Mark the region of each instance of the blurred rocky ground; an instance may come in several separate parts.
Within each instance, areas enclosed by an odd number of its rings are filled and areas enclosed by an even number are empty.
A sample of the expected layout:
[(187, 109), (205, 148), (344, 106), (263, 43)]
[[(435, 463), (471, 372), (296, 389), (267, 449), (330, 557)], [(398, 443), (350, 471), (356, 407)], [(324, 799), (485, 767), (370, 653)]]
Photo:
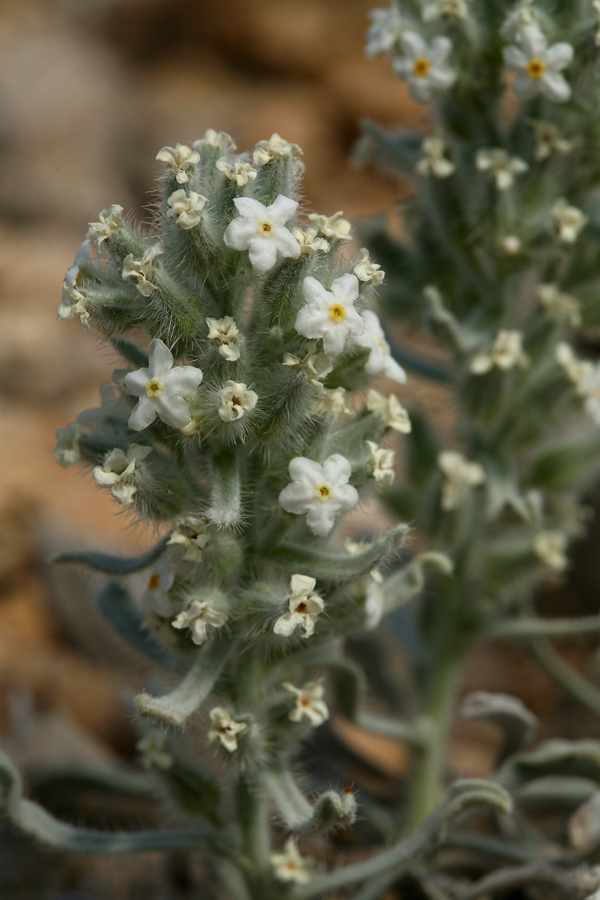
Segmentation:
[[(384, 125), (428, 128), (422, 107), (413, 103), (384, 60), (367, 61), (363, 54), (363, 36), (372, 0), (226, 0), (85, 0), (4, 0), (0, 12), (0, 601), (0, 740), (28, 775), (53, 764), (105, 765), (134, 760), (135, 739), (127, 696), (149, 674), (141, 662), (117, 643), (93, 611), (90, 582), (76, 573), (52, 572), (47, 559), (57, 548), (91, 547), (128, 553), (146, 545), (150, 537), (135, 530), (91, 479), (58, 467), (51, 455), (55, 431), (97, 402), (98, 387), (110, 374), (117, 360), (76, 324), (55, 322), (62, 281), (91, 220), (115, 201), (144, 219), (159, 166), (154, 157), (161, 146), (195, 140), (209, 127), (230, 132), (243, 149), (276, 132), (303, 146), (306, 165), (305, 195), (312, 208), (328, 215), (341, 208), (353, 220), (379, 214), (393, 215), (406, 188), (382, 173), (352, 165), (351, 155), (361, 119), (371, 118)], [(0, 839), (0, 895), (3, 899), (189, 897), (187, 863), (177, 858), (102, 862), (41, 853), (8, 832)], [(473, 657), (465, 687), (515, 692), (544, 720), (544, 734), (590, 734), (589, 717), (575, 710), (518, 649), (498, 648)], [(466, 725), (458, 729), (453, 751), (454, 771), (468, 775), (486, 774), (498, 737), (484, 726)], [(394, 778), (404, 774), (405, 759), (398, 748), (371, 742), (340, 725), (340, 735)], [(415, 377), (410, 383), (410, 398), (420, 398), (442, 424), (452, 418), (448, 397)]]

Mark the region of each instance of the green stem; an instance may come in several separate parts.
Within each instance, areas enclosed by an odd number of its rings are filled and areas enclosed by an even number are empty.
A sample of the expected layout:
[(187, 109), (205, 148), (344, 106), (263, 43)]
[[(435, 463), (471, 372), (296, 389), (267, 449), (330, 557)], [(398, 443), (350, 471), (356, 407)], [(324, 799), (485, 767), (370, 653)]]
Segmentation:
[(253, 887), (253, 895), (264, 897), (264, 884), (270, 873), (270, 831), (267, 805), (260, 785), (242, 776), (238, 782), (236, 796), (239, 822), (242, 830), (242, 851)]

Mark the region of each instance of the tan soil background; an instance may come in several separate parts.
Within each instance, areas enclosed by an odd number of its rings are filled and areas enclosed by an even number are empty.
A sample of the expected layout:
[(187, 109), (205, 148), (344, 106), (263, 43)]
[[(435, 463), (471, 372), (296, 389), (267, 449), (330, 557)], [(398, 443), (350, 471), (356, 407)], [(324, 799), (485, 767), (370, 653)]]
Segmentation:
[[(135, 738), (125, 695), (148, 675), (144, 665), (104, 630), (90, 603), (91, 583), (74, 571), (52, 573), (47, 559), (57, 550), (83, 546), (126, 553), (146, 547), (147, 537), (117, 513), (114, 503), (85, 475), (58, 467), (51, 455), (55, 432), (97, 401), (99, 385), (109, 377), (117, 359), (76, 324), (55, 321), (62, 281), (90, 222), (113, 201), (134, 210), (142, 221), (160, 165), (154, 159), (161, 146), (193, 141), (210, 127), (231, 132), (241, 150), (276, 132), (304, 147), (306, 197), (315, 211), (330, 214), (341, 208), (352, 220), (393, 212), (406, 190), (387, 175), (352, 165), (351, 154), (361, 119), (370, 118), (384, 125), (428, 128), (423, 108), (411, 102), (385, 60), (366, 61), (362, 51), (370, 0), (230, 0), (218, 3), (194, 0), (4, 0), (0, 13), (0, 745), (11, 752), (27, 774), (40, 765), (133, 761)], [(155, 856), (113, 862), (35, 854), (32, 875), (28, 844), (8, 837), (19, 849), (0, 878), (9, 878), (1, 900), (59, 896), (145, 898), (196, 895), (160, 893), (165, 863)], [(543, 719), (543, 734), (588, 735), (595, 727), (517, 650), (490, 648), (473, 658), (465, 687), (516, 692)], [(498, 737), (484, 726), (470, 725), (457, 731), (452, 760), (456, 773), (485, 775)], [(340, 732), (397, 777), (404, 771), (404, 753), (384, 742), (373, 746), (340, 726)], [(448, 398), (415, 379), (398, 392), (402, 401), (418, 396), (446, 428), (450, 418)], [(554, 593), (554, 605), (582, 606), (573, 588)], [(576, 662), (589, 647), (572, 643), (567, 650)]]

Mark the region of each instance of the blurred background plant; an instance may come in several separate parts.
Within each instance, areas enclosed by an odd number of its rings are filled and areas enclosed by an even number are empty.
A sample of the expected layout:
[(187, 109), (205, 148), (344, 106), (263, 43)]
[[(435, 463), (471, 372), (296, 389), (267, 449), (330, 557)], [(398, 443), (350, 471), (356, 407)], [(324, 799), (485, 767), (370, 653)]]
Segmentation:
[[(87, 548), (101, 540), (107, 550), (139, 547), (140, 537), (125, 530), (116, 544), (111, 505), (87, 484), (55, 469), (49, 456), (56, 426), (95, 402), (96, 385), (107, 369), (106, 355), (91, 352), (78, 329), (56, 328), (56, 340), (40, 322), (55, 308), (55, 289), (79, 242), (81, 230), (110, 196), (139, 210), (152, 172), (142, 168), (158, 146), (194, 137), (210, 124), (232, 131), (244, 147), (276, 129), (303, 146), (308, 165), (306, 191), (315, 208), (353, 217), (386, 210), (388, 238), (377, 228), (363, 234), (376, 250), (405, 321), (396, 328), (399, 357), (410, 372), (414, 444), (407, 461), (419, 490), (390, 492), (393, 509), (417, 522), (415, 551), (446, 547), (466, 574), (485, 559), (465, 560), (459, 549), (468, 532), (497, 506), (485, 538), (497, 539), (499, 555), (478, 582), (457, 653), (463, 678), (449, 678), (441, 707), (450, 710), (454, 690), (465, 696), (476, 688), (517, 694), (540, 716), (539, 736), (597, 736), (597, 724), (529, 663), (528, 646), (594, 706), (593, 657), (582, 658), (581, 647), (593, 648), (589, 637), (563, 646), (559, 660), (547, 644), (476, 638), (497, 615), (517, 611), (517, 603), (549, 568), (537, 564), (541, 552), (559, 570), (566, 545), (557, 525), (574, 535), (578, 518), (562, 503), (575, 482), (545, 488), (542, 525), (526, 452), (554, 420), (524, 417), (539, 432), (494, 443), (521, 368), (529, 380), (545, 352), (556, 382), (560, 376), (551, 354), (564, 332), (540, 333), (526, 331), (537, 292), (572, 324), (584, 316), (575, 336), (579, 351), (594, 357), (593, 285), (588, 295), (559, 270), (543, 268), (544, 236), (550, 266), (557, 265), (550, 202), (564, 197), (593, 220), (592, 198), (580, 202), (573, 160), (594, 167), (588, 136), (572, 157), (571, 138), (584, 132), (580, 96), (545, 110), (520, 108), (509, 89), (490, 99), (483, 88), (498, 91), (502, 46), (521, 48), (522, 38), (498, 36), (509, 6), (474, 3), (414, 5), (376, 22), (406, 84), (398, 83), (382, 58), (369, 64), (360, 59), (364, 16), (370, 4), (282, 3), (267, 13), (242, 2), (222, 13), (203, 4), (94, 4), (82, 19), (77, 6), (20, 4), (3, 13), (4, 106), (9, 112), (2, 148), (7, 171), (27, 160), (28, 182), (3, 181), (4, 249), (4, 480), (5, 540), (2, 669), (5, 745), (23, 763), (35, 795), (67, 818), (120, 825), (157, 824), (154, 802), (140, 781), (135, 803), (131, 785), (67, 784), (58, 771), (42, 772), (53, 761), (112, 765), (134, 757), (136, 739), (115, 699), (124, 683), (138, 690), (150, 671), (111, 638), (87, 604), (83, 618), (77, 602), (87, 586), (74, 574), (55, 575), (52, 595), (39, 558), (65, 545), (56, 511), (85, 533)], [(396, 838), (406, 819), (388, 810), (390, 797), (405, 791), (407, 732), (374, 742), (337, 715), (304, 754), (315, 785), (337, 778), (361, 783), (363, 821), (333, 838), (331, 861), (340, 862), (336, 843), (366, 845)], [(408, 609), (351, 648), (368, 672), (372, 707), (418, 721), (423, 687), (436, 681), (433, 641), (447, 626), (431, 619), (434, 602), (449, 585), (430, 584), (415, 617)], [(80, 888), (92, 895), (193, 895), (193, 882), (208, 883), (197, 857), (174, 851), (163, 860), (154, 855), (108, 863), (66, 854), (34, 856), (46, 892)], [(452, 774), (485, 775), (531, 731), (532, 720), (518, 704), (483, 695), (469, 700), (464, 721), (454, 723), (447, 760)], [(451, 890), (444, 865), (471, 881), (495, 869), (499, 844), (490, 842), (486, 856), (445, 844), (438, 849), (443, 864), (433, 881), (414, 865), (401, 879), (402, 896)], [(579, 564), (536, 599), (538, 613), (596, 612), (593, 561), (583, 542), (574, 555)], [(555, 6), (537, 19), (548, 42), (573, 41), (581, 64), (594, 65), (594, 7)], [(449, 90), (435, 107), (434, 141), (422, 146), (430, 109), (410, 99), (415, 65), (430, 52), (413, 37), (401, 45), (401, 29), (433, 39), (449, 34), (454, 48), (437, 45), (438, 85)], [(520, 791), (552, 826), (541, 833), (527, 821), (533, 845), (564, 860), (565, 814), (556, 816), (558, 790), (539, 780)], [(348, 168), (346, 161), (359, 117), (366, 114), (384, 124), (405, 123), (422, 129), (415, 137), (369, 133), (360, 155), (385, 163), (385, 170)], [(36, 850), (13, 834), (5, 840), (4, 878), (15, 896), (31, 896), (39, 880), (22, 859)], [(414, 751), (424, 791), (412, 790), (414, 822), (442, 788), (443, 739), (434, 758), (418, 740)], [(408, 204), (400, 217), (387, 215), (392, 199), (405, 196), (407, 179), (433, 191), (451, 190), (448, 219), (435, 219), (436, 195), (427, 202), (428, 218)], [(592, 747), (565, 750), (573, 765), (565, 809), (588, 797), (597, 778)], [(535, 773), (569, 769), (560, 746), (539, 761), (520, 762), (503, 783), (514, 790)], [(578, 423), (569, 373), (590, 377), (563, 353), (560, 395)], [(472, 889), (512, 891), (529, 873), (520, 871)], [(508, 561), (517, 580), (509, 596), (496, 597), (492, 589)], [(585, 485), (594, 433), (574, 461)], [(545, 222), (524, 225), (528, 182), (531, 210), (546, 210)], [(538, 198), (546, 144), (553, 144), (543, 202)], [(88, 149), (73, 158), (71, 133), (91, 135)], [(369, 538), (383, 521), (357, 520), (354, 533)], [(508, 474), (492, 472), (494, 456), (519, 462)], [(472, 424), (485, 407), (493, 417), (480, 434)], [(404, 252), (388, 239), (403, 232), (414, 235)], [(503, 722), (502, 748), (484, 720)], [(593, 247), (593, 222), (574, 245)], [(479, 126), (483, 111), (491, 120), (479, 136), (461, 130)], [(589, 679), (583, 682), (559, 664), (565, 658)], [(436, 439), (423, 454), (429, 435), (423, 415), (435, 424)], [(438, 456), (452, 446), (469, 458), (471, 469), (457, 456)], [(541, 884), (557, 880), (556, 870), (542, 867)], [(575, 89), (574, 68), (556, 68)], [(557, 140), (539, 121), (565, 128)], [(41, 504), (45, 526), (40, 543), (36, 514)], [(484, 304), (473, 283), (485, 273)], [(510, 305), (511, 276), (523, 289)], [(476, 153), (505, 148), (511, 159)], [(412, 693), (406, 673), (417, 671), (417, 691)], [(577, 218), (566, 216), (567, 234), (577, 230)], [(478, 357), (478, 379), (468, 374), (469, 364)], [(547, 134), (534, 151), (531, 133)], [(462, 483), (465, 502), (452, 511)], [(457, 412), (455, 382), (463, 399)], [(493, 836), (500, 825), (485, 823)], [(574, 623), (574, 634), (590, 624)]]

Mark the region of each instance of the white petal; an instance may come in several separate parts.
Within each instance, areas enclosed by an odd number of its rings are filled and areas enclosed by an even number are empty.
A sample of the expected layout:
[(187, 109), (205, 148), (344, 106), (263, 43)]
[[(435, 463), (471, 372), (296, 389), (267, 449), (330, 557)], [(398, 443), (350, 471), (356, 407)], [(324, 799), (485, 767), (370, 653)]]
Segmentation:
[(149, 397), (142, 396), (130, 416), (128, 423), (129, 428), (136, 431), (141, 431), (152, 423), (155, 419), (158, 412)]
[(298, 257), (301, 251), (300, 245), (296, 239), (287, 228), (281, 228), (276, 231), (275, 242), (280, 253), (285, 257), (292, 258)]
[(267, 215), (267, 208), (261, 203), (259, 201), (252, 198), (235, 198), (234, 203), (241, 216), (255, 220), (259, 220)]
[(304, 514), (315, 501), (314, 491), (314, 487), (297, 482), (293, 482), (284, 488), (281, 492), (278, 499), (279, 505), (286, 511), (298, 515)]
[(149, 366), (149, 371), (152, 377), (160, 376), (166, 373), (173, 365), (173, 355), (161, 339), (155, 339), (150, 357)]
[(323, 537), (327, 536), (332, 529), (335, 521), (335, 509), (331, 503), (320, 503), (311, 508), (308, 512), (306, 519), (307, 523), (313, 534)]
[(386, 356), (382, 370), (383, 374), (389, 379), (399, 384), (403, 384), (406, 383), (407, 378), (405, 370), (390, 356)]
[(358, 504), (359, 496), (357, 491), (351, 484), (346, 484), (336, 488), (334, 500), (335, 505), (339, 511), (347, 512), (354, 508)]
[(402, 49), (404, 53), (414, 59), (426, 56), (428, 50), (427, 45), (423, 38), (416, 32), (408, 30), (402, 34), (401, 43)]
[(231, 222), (224, 233), (223, 238), (225, 244), (231, 248), (240, 251), (247, 250), (251, 241), (255, 238), (257, 233), (255, 221), (247, 218), (240, 217)]
[(151, 379), (151, 373), (149, 368), (143, 368), (127, 374), (124, 379), (125, 385), (130, 393), (136, 396), (144, 396), (146, 393), (146, 385)]
[(334, 280), (331, 286), (331, 292), (335, 298), (343, 301), (345, 305), (354, 303), (359, 295), (359, 281), (355, 274), (346, 274)]
[(441, 66), (447, 59), (452, 49), (452, 43), (449, 38), (442, 36), (437, 36), (432, 42), (429, 57), (435, 67)]
[(317, 462), (304, 457), (296, 457), (289, 462), (289, 473), (294, 481), (305, 482), (315, 485), (323, 478), (323, 467)]
[(280, 194), (276, 199), (272, 205), (267, 208), (268, 215), (279, 225), (283, 225), (294, 216), (298, 207), (298, 202), (284, 196)]
[(259, 274), (263, 274), (270, 270), (276, 264), (277, 258), (277, 249), (276, 242), (269, 238), (257, 237), (250, 242), (249, 251), (249, 255), (250, 261), (253, 267)]
[(185, 401), (180, 397), (174, 396), (172, 397), (160, 397), (156, 402), (156, 411), (161, 419), (166, 424), (178, 429), (183, 428), (190, 424), (191, 420), (189, 409)]
[(574, 54), (574, 49), (572, 45), (566, 42), (560, 42), (551, 46), (546, 53), (546, 65), (550, 68), (556, 70), (561, 70), (571, 64)]
[(167, 391), (185, 397), (198, 387), (202, 380), (203, 374), (200, 369), (192, 366), (180, 366), (173, 369), (165, 376), (164, 381)]
[(519, 70), (526, 70), (528, 63), (527, 57), (525, 55), (519, 48), (514, 45), (511, 45), (503, 49), (503, 55), (505, 64), (511, 68)]
[(556, 102), (564, 102), (568, 101), (571, 95), (571, 89), (568, 83), (563, 76), (556, 72), (547, 71), (540, 80), (540, 92), (551, 101)]

